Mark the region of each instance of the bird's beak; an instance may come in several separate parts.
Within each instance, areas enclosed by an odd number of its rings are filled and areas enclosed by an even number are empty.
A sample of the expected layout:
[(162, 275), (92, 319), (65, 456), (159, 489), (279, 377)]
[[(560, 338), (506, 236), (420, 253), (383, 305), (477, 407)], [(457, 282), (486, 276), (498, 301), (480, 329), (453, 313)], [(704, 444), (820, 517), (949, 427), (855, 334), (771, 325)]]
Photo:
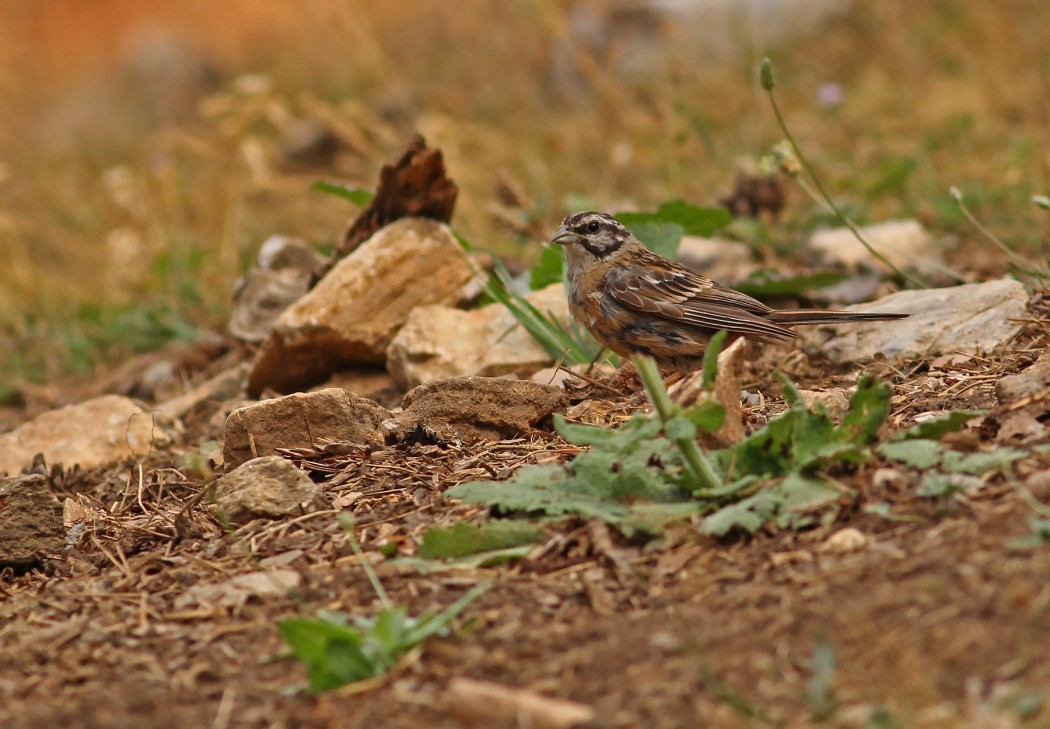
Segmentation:
[(564, 245), (576, 242), (579, 240), (579, 236), (575, 232), (570, 231), (565, 225), (561, 226), (550, 240), (549, 243), (555, 244)]

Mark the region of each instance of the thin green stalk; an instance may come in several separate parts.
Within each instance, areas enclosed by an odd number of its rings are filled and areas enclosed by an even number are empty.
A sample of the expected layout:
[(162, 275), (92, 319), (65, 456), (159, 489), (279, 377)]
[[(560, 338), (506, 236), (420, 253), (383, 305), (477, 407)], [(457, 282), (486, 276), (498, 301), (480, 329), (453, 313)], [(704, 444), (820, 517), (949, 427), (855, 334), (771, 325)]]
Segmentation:
[[(668, 395), (656, 363), (650, 357), (640, 356), (632, 359), (651, 403), (662, 423), (666, 424), (670, 420), (675, 417), (675, 407)], [(682, 454), (693, 480), (701, 490), (714, 490), (722, 485), (716, 470), (699, 446), (694, 438), (671, 438)]]
[(890, 261), (867, 241), (856, 226), (838, 207), (827, 192), (786, 125), (773, 92), (775, 84), (771, 60), (767, 57), (762, 61), (760, 74), (762, 86), (768, 97), (777, 122), (800, 163), (813, 182), (824, 203), (853, 234), (869, 253), (903, 279), (920, 288), (929, 288), (924, 282), (906, 273)]
[[(949, 189), (949, 193), (956, 202), (963, 215), (975, 228), (995, 245), (1015, 266), (1015, 272), (1025, 279), (1029, 286), (1033, 288), (1041, 288), (1042, 284), (1027, 271), (1025, 267), (1034, 267), (1038, 265), (1016, 253), (991, 231), (982, 224), (970, 210), (966, 204), (962, 192), (954, 186)], [(1038, 272), (1040, 277), (1044, 276), (1043, 272)]]
[(341, 514), (339, 521), (350, 542), (352, 550), (365, 572), (372, 586), (385, 610), (392, 610), (394, 605), (379, 580), (375, 571), (365, 556), (354, 534), (354, 520), (349, 514)]

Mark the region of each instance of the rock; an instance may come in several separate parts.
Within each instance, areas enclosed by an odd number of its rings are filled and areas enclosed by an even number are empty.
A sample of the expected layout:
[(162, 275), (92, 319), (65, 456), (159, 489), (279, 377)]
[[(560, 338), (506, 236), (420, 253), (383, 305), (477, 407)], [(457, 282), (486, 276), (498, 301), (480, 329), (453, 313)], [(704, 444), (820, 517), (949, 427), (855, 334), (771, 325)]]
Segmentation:
[(60, 555), (65, 545), (65, 532), (60, 504), (47, 487), (45, 476), (38, 474), (31, 474), (12, 479), (0, 479), (0, 566), (23, 566), (35, 563), (46, 557)]
[(405, 395), (402, 412), (383, 427), (399, 441), (412, 433), (422, 431), (440, 438), (453, 439), (473, 438), (504, 439), (526, 434), (551, 413), (565, 410), (566, 397), (560, 388), (527, 381), (477, 377), (461, 377), (434, 381), (417, 387)]
[(319, 443), (347, 442), (370, 447), (380, 447), (384, 441), (381, 428), (383, 422), (390, 417), (389, 411), (370, 400), (364, 399), (340, 388), (329, 388), (317, 392), (298, 394), (262, 401), (236, 410), (229, 415), (225, 423), (223, 457), (227, 469), (234, 468), (256, 457), (274, 455), (277, 448), (307, 448)]
[(224, 519), (235, 525), (243, 524), (255, 519), (273, 519), (313, 512), (327, 508), (327, 503), (321, 488), (311, 480), (307, 474), (280, 456), (266, 456), (248, 461), (220, 478), (215, 485), (215, 510), (220, 519)]
[(414, 308), (430, 304), (453, 303), (474, 274), (467, 256), (447, 226), (424, 218), (404, 218), (384, 227), (340, 262), (311, 291), (287, 308), (280, 316), (253, 365), (248, 381), (248, 392), (255, 397), (266, 387), (283, 393), (321, 383), (330, 373), (356, 363), (384, 363), (387, 348)]
[[(941, 244), (915, 220), (888, 221), (859, 229), (862, 235), (876, 250), (897, 267), (915, 270), (925, 275), (939, 275), (943, 273), (944, 254)], [(848, 228), (843, 227), (816, 232), (808, 242), (809, 247), (819, 253), (826, 262), (840, 265), (851, 269), (866, 268), (888, 272), (892, 270), (872, 255)]]
[(723, 239), (715, 239), (696, 236), (684, 236), (679, 246), (677, 260), (686, 266), (720, 283), (739, 282), (762, 267), (761, 263), (754, 260), (751, 250), (747, 244)]
[(272, 236), (260, 246), (256, 265), (236, 282), (234, 293), (234, 307), (228, 330), (235, 337), (244, 341), (258, 343), (266, 339), (280, 314), (291, 304), (308, 292), (314, 269), (325, 260), (305, 241), (284, 236)]
[(1018, 374), (1003, 377), (995, 384), (995, 393), (999, 403), (1005, 405), (1029, 396), (1033, 395), (1050, 387), (1050, 350), (1043, 353), (1033, 364)]
[(839, 530), (829, 536), (821, 546), (822, 551), (834, 553), (844, 553), (860, 551), (868, 547), (871, 542), (871, 538), (856, 528), (847, 527)]
[(31, 463), (35, 454), (42, 453), (49, 464), (62, 463), (68, 466), (78, 464), (83, 468), (91, 468), (123, 459), (145, 457), (153, 447), (167, 444), (169, 438), (162, 428), (156, 426), (152, 415), (127, 398), (115, 395), (107, 395), (42, 414), (11, 432), (0, 436), (0, 472), (15, 473)]
[(1022, 284), (1011, 278), (982, 283), (935, 289), (901, 291), (870, 303), (847, 307), (853, 311), (872, 311), (910, 313), (911, 317), (899, 321), (858, 323), (799, 330), (808, 355), (825, 357), (833, 362), (844, 363), (869, 360), (880, 353), (897, 360), (917, 359), (953, 352), (973, 354), (990, 352), (1010, 341), (1020, 330), (1023, 324), (1014, 320), (1025, 318), (1028, 296)]
[(839, 421), (848, 412), (850, 394), (840, 387), (825, 391), (801, 390), (800, 394), (807, 408), (812, 409), (818, 404), (823, 406), (834, 421)]
[[(438, 379), (469, 375), (496, 376), (511, 374), (523, 377), (552, 362), (552, 358), (516, 320), (510, 310), (501, 304), (495, 303), (477, 309), (466, 311), (439, 305), (420, 307), (414, 310), (387, 350), (387, 366), (396, 384), (405, 389)], [(571, 319), (564, 285), (557, 283), (527, 295), (526, 299), (542, 312), (549, 313), (567, 327)]]

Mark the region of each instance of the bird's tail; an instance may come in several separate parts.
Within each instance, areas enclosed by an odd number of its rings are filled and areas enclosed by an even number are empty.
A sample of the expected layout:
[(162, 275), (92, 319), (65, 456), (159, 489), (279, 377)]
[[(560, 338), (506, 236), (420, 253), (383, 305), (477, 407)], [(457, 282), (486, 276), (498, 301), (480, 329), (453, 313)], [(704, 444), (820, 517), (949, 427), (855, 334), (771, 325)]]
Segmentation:
[(786, 326), (828, 324), (867, 321), (896, 320), (907, 318), (909, 314), (884, 313), (880, 312), (863, 312), (833, 311), (813, 309), (788, 309), (786, 310), (776, 310), (764, 316), (769, 320)]

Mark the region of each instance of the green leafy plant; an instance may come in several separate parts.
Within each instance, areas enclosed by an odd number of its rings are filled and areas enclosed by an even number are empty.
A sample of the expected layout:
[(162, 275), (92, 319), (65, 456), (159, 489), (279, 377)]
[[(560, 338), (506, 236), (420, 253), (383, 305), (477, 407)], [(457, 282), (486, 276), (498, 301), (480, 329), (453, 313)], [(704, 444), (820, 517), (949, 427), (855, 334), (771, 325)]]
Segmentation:
[(938, 440), (947, 434), (958, 431), (969, 421), (984, 414), (980, 411), (958, 410), (913, 426), (890, 441), (879, 445), (876, 450), (880, 456), (923, 472), (916, 494), (923, 497), (949, 497), (961, 491), (981, 487), (981, 477), (993, 471), (1005, 469), (1013, 462), (1029, 454), (1024, 450), (1006, 447), (970, 453), (964, 453), (947, 447)]
[(292, 650), (295, 657), (308, 667), (308, 688), (316, 693), (377, 676), (393, 668), (401, 657), (432, 636), (446, 633), (450, 624), (466, 607), (489, 587), (488, 583), (479, 584), (442, 612), (427, 611), (415, 617), (409, 616), (406, 607), (392, 603), (352, 533), (352, 521), (345, 514), (341, 522), (354, 550), (383, 606), (383, 610), (371, 617), (350, 618), (340, 613), (320, 611), (317, 618), (292, 618), (279, 622), (279, 631)]
[(568, 442), (589, 447), (565, 466), (547, 464), (523, 468), (505, 482), (473, 482), (450, 488), (447, 495), (491, 507), (502, 513), (555, 516), (576, 515), (601, 518), (628, 533), (657, 533), (669, 520), (705, 513), (700, 529), (718, 537), (736, 529), (752, 533), (774, 518), (780, 526), (803, 526), (811, 521), (804, 512), (841, 494), (822, 474), (841, 463), (855, 463), (865, 459), (889, 410), (890, 388), (871, 377), (862, 378), (841, 423), (836, 425), (823, 407), (807, 409), (797, 388), (782, 376), (789, 409), (737, 445), (702, 453), (695, 439), (698, 430), (715, 430), (720, 426), (725, 410), (715, 402), (700, 408), (680, 409), (670, 405), (658, 375), (653, 378), (642, 360), (637, 365), (655, 409), (654, 415), (637, 414), (617, 430), (570, 424), (556, 417), (556, 429)]

